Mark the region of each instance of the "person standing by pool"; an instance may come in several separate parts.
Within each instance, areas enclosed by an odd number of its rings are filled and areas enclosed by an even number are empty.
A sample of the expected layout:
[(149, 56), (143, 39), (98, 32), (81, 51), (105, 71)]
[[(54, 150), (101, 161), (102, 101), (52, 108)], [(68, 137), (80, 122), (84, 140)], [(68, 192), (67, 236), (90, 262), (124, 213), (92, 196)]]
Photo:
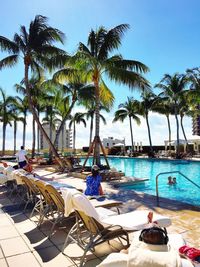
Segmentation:
[(17, 161), (20, 169), (21, 168), (22, 168), (26, 166), (28, 162), (28, 159), (26, 149), (25, 151), (24, 146), (21, 146), (21, 148), (16, 154)]
[(92, 174), (86, 178), (86, 186), (85, 195), (93, 196), (94, 195), (101, 195), (103, 194), (101, 184), (102, 178), (99, 173), (99, 167), (97, 165), (93, 165), (91, 170)]

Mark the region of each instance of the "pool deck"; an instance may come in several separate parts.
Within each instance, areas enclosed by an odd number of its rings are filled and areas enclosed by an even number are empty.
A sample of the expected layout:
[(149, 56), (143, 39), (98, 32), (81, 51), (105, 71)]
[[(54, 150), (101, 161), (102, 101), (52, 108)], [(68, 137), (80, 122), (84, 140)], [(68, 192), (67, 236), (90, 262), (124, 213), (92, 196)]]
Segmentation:
[[(44, 266), (50, 267), (57, 266), (61, 267), (78, 266), (83, 251), (77, 245), (72, 243), (66, 248), (65, 252), (69, 257), (65, 256), (60, 252), (68, 231), (74, 222), (68, 220), (58, 227), (52, 237), (47, 238), (51, 228), (51, 224), (45, 222), (39, 230), (36, 224), (36, 218), (29, 219), (30, 209), (23, 213), (23, 207), (19, 207), (17, 199), (7, 197), (5, 186), (0, 186), (0, 267)], [(170, 217), (172, 221), (172, 225), (168, 229), (168, 233), (180, 233), (190, 246), (194, 246), (198, 248), (200, 245), (200, 208), (195, 207), (174, 201), (165, 199), (161, 199), (159, 208), (156, 204), (156, 198), (146, 194), (130, 191), (125, 191), (113, 188), (108, 182), (103, 182), (102, 185), (106, 194), (111, 198), (122, 200), (123, 204), (120, 208), (121, 214), (133, 210), (140, 210), (147, 209)], [(92, 267), (97, 265), (106, 257), (105, 255), (120, 249), (117, 242), (113, 241), (110, 245), (104, 244), (98, 247), (95, 252), (95, 255), (90, 253), (87, 256), (87, 263), (83, 266)], [(74, 187), (85, 189), (85, 182), (81, 179), (67, 176), (67, 174), (59, 174), (55, 172), (46, 171), (42, 169), (35, 170), (38, 174), (48, 178), (52, 177), (59, 182), (66, 182)], [(130, 234), (130, 239), (132, 238), (133, 234)]]

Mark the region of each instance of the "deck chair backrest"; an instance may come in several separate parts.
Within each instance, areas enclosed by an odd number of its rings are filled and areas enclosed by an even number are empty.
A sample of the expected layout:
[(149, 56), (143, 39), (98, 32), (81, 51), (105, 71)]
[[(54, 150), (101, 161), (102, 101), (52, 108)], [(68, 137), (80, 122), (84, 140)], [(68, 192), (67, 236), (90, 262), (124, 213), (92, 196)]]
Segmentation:
[(21, 178), (27, 188), (28, 192), (32, 195), (34, 195), (38, 194), (38, 190), (31, 180), (32, 179), (30, 179), (25, 176), (21, 176)]
[(80, 211), (76, 210), (76, 214), (77, 213), (79, 218), (83, 223), (85, 227), (90, 233), (94, 234), (94, 235), (99, 233), (99, 232), (103, 231), (104, 228), (103, 225), (102, 225), (93, 218), (87, 215), (82, 211)]
[(56, 206), (58, 210), (59, 211), (64, 213), (64, 201), (60, 193), (51, 185), (47, 184), (46, 186), (46, 190), (50, 196)]
[(33, 181), (33, 182), (38, 189), (44, 200), (47, 204), (51, 205), (55, 202), (53, 202), (51, 197), (46, 189), (46, 183), (40, 180), (37, 180)]

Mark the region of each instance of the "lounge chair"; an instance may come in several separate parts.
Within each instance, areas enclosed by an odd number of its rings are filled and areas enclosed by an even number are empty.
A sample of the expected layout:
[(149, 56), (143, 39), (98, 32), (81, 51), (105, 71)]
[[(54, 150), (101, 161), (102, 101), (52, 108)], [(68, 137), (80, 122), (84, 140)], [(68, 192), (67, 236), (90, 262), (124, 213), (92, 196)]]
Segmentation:
[(48, 194), (51, 198), (55, 206), (56, 211), (57, 215), (56, 219), (54, 220), (50, 233), (50, 237), (52, 234), (56, 224), (60, 223), (64, 218), (64, 201), (61, 195), (52, 185), (48, 184), (47, 183), (46, 187), (45, 187)]
[[(129, 250), (128, 254), (120, 253), (112, 253), (103, 260), (97, 267), (131, 267), (132, 256), (132, 251), (131, 247), (134, 245), (135, 239), (136, 238), (134, 238), (130, 247)], [(178, 252), (179, 247), (183, 246), (186, 243), (180, 234), (170, 234), (168, 235), (169, 239), (169, 246), (171, 246), (174, 250)], [(193, 267), (193, 264), (189, 261), (185, 259), (181, 258), (181, 266), (184, 267)], [(139, 234), (137, 231), (136, 236), (137, 240), (139, 238)]]
[[(77, 191), (73, 190), (71, 194), (71, 200), (68, 196), (65, 205), (69, 204), (68, 205), (65, 210), (65, 214), (66, 216), (70, 214), (70, 211), (75, 210), (76, 216), (76, 223), (71, 229), (68, 234), (63, 247), (63, 253), (66, 246), (70, 240), (75, 242), (85, 251), (81, 259), (80, 266), (82, 266), (87, 252), (89, 251), (93, 252), (96, 245), (116, 238), (117, 236), (121, 242), (124, 240), (126, 241), (125, 247), (129, 245), (128, 232), (126, 231), (132, 231), (136, 230), (143, 229), (147, 222), (147, 216), (150, 211), (135, 211), (124, 214), (116, 215), (108, 214), (106, 209), (101, 208), (101, 214), (98, 208), (94, 208), (86, 196), (81, 193)], [(160, 226), (165, 227), (169, 226), (171, 222), (169, 218), (157, 214), (155, 214), (154, 218)], [(66, 189), (64, 190), (70, 192), (70, 190)]]

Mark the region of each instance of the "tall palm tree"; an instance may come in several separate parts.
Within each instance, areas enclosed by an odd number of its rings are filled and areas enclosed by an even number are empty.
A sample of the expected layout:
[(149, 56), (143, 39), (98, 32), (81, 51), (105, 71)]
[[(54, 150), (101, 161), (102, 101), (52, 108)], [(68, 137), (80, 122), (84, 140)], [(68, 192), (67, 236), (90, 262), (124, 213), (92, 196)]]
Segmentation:
[(131, 97), (128, 97), (126, 102), (119, 105), (119, 110), (118, 110), (115, 112), (113, 122), (121, 121), (122, 122), (127, 118), (129, 118), (129, 123), (131, 135), (132, 152), (133, 151), (134, 151), (133, 131), (132, 126), (132, 120), (133, 120), (138, 124), (136, 125), (140, 125), (141, 122), (139, 117), (136, 115), (140, 112), (139, 105), (139, 101), (135, 100)]
[[(38, 14), (33, 21), (31, 21), (28, 32), (25, 26), (20, 26), (20, 34), (15, 33), (13, 41), (10, 40), (0, 35), (0, 47), (4, 50), (15, 54), (10, 56), (13, 63), (17, 62), (19, 58), (20, 54), (22, 54), (24, 61), (24, 79), (26, 91), (26, 94), (28, 98), (29, 107), (37, 124), (38, 124), (41, 131), (47, 141), (57, 160), (63, 169), (63, 163), (60, 159), (58, 154), (55, 148), (51, 142), (47, 134), (43, 128), (38, 117), (38, 115), (35, 109), (31, 93), (31, 87), (29, 81), (29, 69), (34, 70), (39, 70), (40, 66), (48, 67), (48, 65), (52, 67), (52, 63), (55, 67), (56, 63), (58, 65), (65, 56), (65, 52), (57, 48), (52, 44), (56, 41), (63, 43), (64, 35), (62, 32), (57, 29), (50, 27), (47, 23), (47, 18)], [(4, 67), (6, 62), (9, 62), (5, 59), (0, 62), (0, 68)]]
[(165, 74), (160, 83), (156, 84), (155, 87), (159, 88), (163, 91), (160, 95), (160, 96), (164, 96), (169, 98), (169, 100), (173, 103), (174, 107), (174, 113), (176, 122), (177, 132), (176, 137), (177, 135), (177, 144), (176, 157), (179, 158), (180, 158), (180, 149), (179, 130), (178, 111), (179, 100), (181, 95), (183, 94), (186, 89), (187, 86), (189, 81), (185, 74), (184, 75), (176, 73), (176, 74), (173, 75)]
[(169, 100), (169, 99), (165, 97), (160, 97), (158, 94), (158, 98), (155, 102), (153, 107), (153, 111), (158, 112), (158, 113), (166, 116), (168, 128), (168, 137), (169, 149), (171, 152), (171, 128), (170, 119), (170, 115), (174, 115), (174, 108), (172, 104)]
[(5, 147), (6, 133), (6, 129), (7, 125), (8, 125), (12, 126), (11, 121), (13, 121), (14, 117), (12, 112), (11, 112), (15, 98), (10, 96), (7, 96), (5, 92), (2, 88), (0, 88), (1, 98), (2, 98), (0, 104), (1, 102), (0, 109), (0, 120), (3, 124), (3, 128), (2, 133), (3, 133), (2, 144), (2, 155), (6, 154), (5, 153)]
[(13, 153), (15, 156), (16, 152), (16, 144), (17, 128), (17, 122), (21, 122), (24, 123), (24, 118), (20, 116), (21, 114), (21, 106), (19, 106), (18, 97), (16, 97), (12, 102), (10, 107), (10, 111), (8, 111), (12, 114), (13, 120), (13, 134), (14, 138), (13, 142), (14, 140), (13, 148), (14, 146)]
[(71, 129), (73, 125), (73, 152), (75, 155), (76, 151), (75, 145), (76, 135), (76, 124), (78, 124), (83, 123), (86, 128), (86, 122), (84, 118), (84, 115), (86, 114), (78, 112), (73, 115), (75, 116), (71, 116), (71, 118), (69, 124), (69, 128)]
[(149, 91), (150, 92), (144, 91), (141, 95), (142, 101), (140, 103), (140, 114), (142, 114), (146, 120), (147, 127), (149, 140), (150, 148), (150, 154), (148, 154), (152, 157), (154, 157), (153, 147), (152, 145), (151, 134), (149, 120), (149, 111), (153, 111), (154, 107), (154, 102), (155, 104), (157, 100), (157, 96), (154, 93)]
[[(138, 61), (130, 60), (126, 60), (120, 55), (111, 55), (111, 53), (121, 45), (121, 39), (125, 32), (130, 26), (126, 24), (122, 24), (108, 30), (103, 27), (99, 27), (95, 32), (93, 28), (89, 34), (87, 46), (81, 42), (79, 45), (79, 49), (75, 56), (72, 58), (76, 64), (76, 67), (83, 71), (84, 77), (88, 82), (92, 82), (95, 88), (95, 133), (94, 142), (94, 160), (95, 164), (100, 165), (100, 144), (101, 146), (100, 135), (99, 110), (100, 102), (100, 88), (108, 89), (108, 88), (103, 79), (104, 76), (106, 76), (110, 79), (116, 82), (121, 84), (128, 85), (131, 90), (135, 88), (144, 89), (149, 87), (147, 80), (140, 74), (148, 71), (148, 69), (145, 65)], [(92, 149), (92, 145), (89, 150), (88, 157)], [(86, 164), (87, 158), (84, 164)]]
[(23, 98), (21, 98), (18, 96), (17, 95), (16, 100), (15, 106), (16, 106), (18, 111), (23, 114), (23, 121), (22, 119), (23, 127), (23, 133), (22, 140), (22, 144), (25, 148), (26, 132), (27, 119), (28, 109), (29, 111), (28, 105), (28, 101), (26, 96)]
[[(95, 108), (95, 103), (93, 102), (91, 102), (87, 105), (86, 106), (87, 112), (85, 114), (87, 120), (91, 119), (90, 120), (90, 129), (89, 144), (89, 148), (92, 142), (93, 129), (94, 125)], [(107, 112), (110, 110), (105, 106), (104, 107), (101, 103), (99, 109), (99, 111), (103, 110)], [(106, 124), (106, 120), (104, 116), (101, 114), (99, 114), (100, 118), (104, 124)]]

